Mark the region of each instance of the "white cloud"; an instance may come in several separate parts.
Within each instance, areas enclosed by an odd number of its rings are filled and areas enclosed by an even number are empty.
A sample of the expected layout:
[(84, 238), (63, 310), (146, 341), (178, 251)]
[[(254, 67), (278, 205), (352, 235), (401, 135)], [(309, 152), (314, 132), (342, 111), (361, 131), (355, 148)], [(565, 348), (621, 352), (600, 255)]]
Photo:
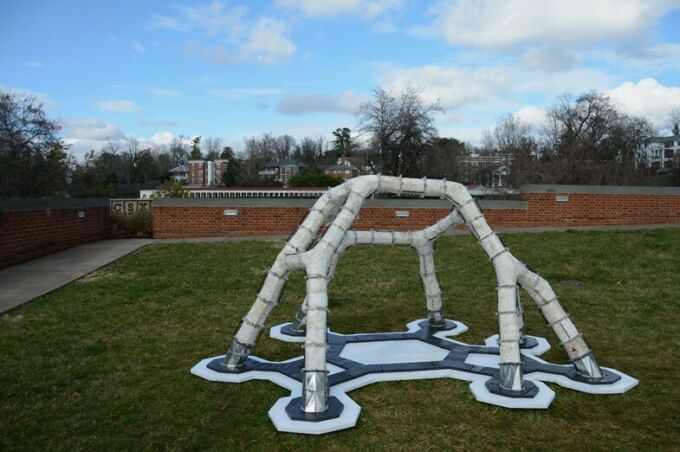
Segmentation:
[(270, 18), (264, 17), (259, 19), (252, 29), (246, 42), (241, 46), (240, 51), (246, 58), (253, 57), (260, 63), (266, 65), (270, 65), (282, 59), (287, 59), (295, 53), (297, 47), (286, 36), (286, 27), (283, 21)]
[(39, 69), (44, 67), (44, 64), (40, 62), (36, 61), (28, 61), (24, 63), (24, 65), (25, 67), (33, 69)]
[(308, 17), (317, 17), (332, 16), (344, 14), (353, 15), (365, 18), (371, 18), (401, 6), (403, 2), (402, 0), (275, 0), (275, 5), (279, 7), (296, 10)]
[(544, 125), (547, 118), (547, 114), (546, 109), (533, 106), (526, 106), (516, 111), (515, 114), (520, 120), (536, 128), (540, 127)]
[(39, 104), (41, 104), (43, 108), (48, 109), (52, 109), (56, 107), (57, 103), (50, 98), (45, 94), (26, 89), (20, 88), (10, 88), (0, 84), (0, 91), (4, 91), (25, 97), (31, 97), (36, 99)]
[(439, 100), (443, 108), (448, 109), (467, 107), (494, 109), (511, 107), (518, 96), (531, 95), (553, 96), (567, 92), (579, 94), (591, 90), (603, 90), (614, 85), (617, 79), (609, 74), (593, 69), (576, 69), (560, 72), (526, 72), (515, 66), (503, 65), (480, 67), (462, 67), (435, 65), (427, 65), (408, 68), (385, 68), (378, 78), (380, 85), (397, 93), (402, 92), (410, 85), (422, 90), (422, 97), (429, 102)]
[(183, 46), (186, 53), (210, 62), (220, 64), (232, 64), (253, 60), (266, 66), (290, 58), (298, 49), (288, 36), (289, 30), (287, 25), (284, 21), (271, 17), (247, 18), (247, 8), (242, 6), (228, 7), (226, 3), (214, 0), (210, 4), (196, 7), (184, 6), (177, 8), (178, 17), (173, 17), (156, 14), (152, 16), (150, 24), (151, 28), (161, 28), (181, 32), (191, 32), (191, 39)]
[(147, 52), (147, 50), (145, 46), (140, 42), (138, 41), (134, 41), (132, 44), (132, 50), (133, 50), (138, 53), (143, 54)]
[(571, 69), (579, 63), (579, 57), (573, 52), (567, 51), (554, 46), (542, 46), (538, 47), (532, 47), (527, 50), (521, 58), (521, 62), (524, 67), (531, 70), (560, 71)]
[(360, 104), (368, 99), (366, 96), (358, 95), (350, 91), (347, 91), (338, 96), (322, 93), (300, 94), (291, 94), (285, 95), (280, 99), (276, 109), (280, 113), (290, 115), (299, 115), (316, 112), (343, 113), (353, 114)]
[(431, 27), (438, 34), (443, 35), (450, 44), (487, 48), (502, 48), (534, 43), (549, 44), (589, 44), (604, 40), (630, 40), (645, 35), (660, 17), (679, 5), (677, 0), (549, 0), (537, 1), (533, 0), (458, 0), (454, 1), (441, 1), (432, 9), (435, 19)]
[(176, 18), (164, 15), (158, 14), (153, 14), (149, 23), (149, 27), (153, 29), (166, 29), (179, 32), (185, 32), (189, 31), (191, 27), (187, 23), (182, 23)]
[(162, 132), (158, 132), (153, 134), (147, 139), (142, 138), (141, 141), (143, 143), (147, 143), (147, 145), (169, 145), (174, 137), (173, 133), (166, 131)]
[(410, 85), (422, 90), (422, 97), (429, 102), (439, 101), (444, 108), (456, 108), (472, 104), (498, 102), (502, 93), (507, 92), (512, 85), (514, 72), (505, 67), (497, 66), (475, 69), (433, 65), (415, 67), (391, 69), (380, 75), (381, 85), (398, 93), (402, 92)]
[(116, 125), (95, 119), (85, 119), (81, 120), (69, 119), (62, 120), (65, 132), (69, 135), (69, 139), (74, 140), (88, 139), (91, 140), (117, 140), (125, 137), (123, 131)]
[(235, 64), (240, 61), (234, 51), (226, 48), (222, 45), (207, 45), (198, 40), (190, 40), (184, 47), (184, 51), (188, 56), (195, 57), (214, 64)]
[(102, 111), (113, 112), (134, 112), (142, 109), (134, 102), (129, 100), (109, 100), (107, 101), (99, 101), (94, 103), (95, 107)]
[(590, 56), (594, 59), (614, 63), (620, 66), (648, 73), (656, 73), (668, 70), (680, 70), (680, 44), (672, 43), (662, 43), (651, 46), (622, 52), (616, 52), (608, 50), (597, 50), (590, 52)]
[[(127, 138), (131, 136), (124, 133), (117, 126), (93, 119), (87, 119), (85, 120), (68, 120), (64, 122), (70, 124), (64, 129), (68, 132), (72, 132), (63, 140), (69, 147), (69, 152), (73, 154), (76, 158), (82, 159), (87, 151), (93, 150), (99, 152), (109, 143), (123, 147)], [(141, 148), (152, 148), (156, 146), (160, 146), (169, 145), (174, 137), (173, 133), (166, 131), (155, 133), (148, 137), (136, 137), (140, 144)]]
[(645, 78), (636, 83), (628, 81), (606, 92), (614, 104), (627, 113), (633, 115), (646, 117), (651, 120), (656, 127), (662, 127), (667, 121), (671, 110), (680, 108), (680, 87), (662, 85), (656, 80), (652, 78)]
[(597, 69), (578, 68), (560, 72), (532, 72), (528, 73), (523, 71), (516, 70), (513, 75), (513, 90), (519, 93), (530, 94), (545, 94), (553, 96), (564, 93), (580, 94), (589, 91), (602, 91), (622, 81), (618, 75), (611, 74)]
[(209, 36), (222, 36), (226, 35), (232, 37), (238, 36), (246, 30), (245, 17), (247, 9), (242, 6), (227, 8), (225, 2), (213, 0), (209, 5), (194, 7), (185, 6), (179, 8), (186, 29), (202, 33)]
[(177, 97), (181, 95), (181, 91), (175, 89), (161, 88), (152, 87), (145, 90), (146, 92), (155, 96), (162, 97)]

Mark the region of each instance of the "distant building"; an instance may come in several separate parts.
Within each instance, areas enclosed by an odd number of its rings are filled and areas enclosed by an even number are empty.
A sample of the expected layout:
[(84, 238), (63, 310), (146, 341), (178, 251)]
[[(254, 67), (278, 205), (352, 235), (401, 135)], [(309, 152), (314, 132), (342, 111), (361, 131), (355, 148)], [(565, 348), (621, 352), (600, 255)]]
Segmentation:
[(270, 177), (277, 181), (281, 182), (284, 186), (288, 185), (291, 178), (301, 173), (307, 166), (290, 158), (284, 158), (286, 159), (281, 159), (277, 162), (268, 164), (257, 173), (262, 177)]
[(179, 165), (169, 170), (169, 174), (171, 178), (175, 181), (179, 182), (186, 183), (187, 179), (187, 170), (185, 165)]
[(463, 180), (474, 182), (480, 184), (487, 184), (494, 188), (502, 188), (507, 186), (508, 168), (514, 157), (508, 154), (487, 154), (471, 153), (469, 156), (463, 157), (460, 161), (463, 174)]
[(187, 179), (186, 178), (188, 186), (205, 187), (223, 186), (223, 173), (227, 170), (228, 162), (227, 160), (217, 160), (213, 161), (205, 160), (189, 160), (186, 165)]
[(329, 176), (341, 178), (345, 180), (350, 179), (359, 175), (360, 171), (357, 167), (353, 165), (351, 160), (348, 156), (343, 156), (338, 158), (336, 165), (333, 165), (324, 169), (324, 173)]
[(680, 135), (672, 135), (664, 137), (650, 137), (644, 140), (642, 145), (638, 149), (638, 160), (639, 164), (657, 171), (662, 172), (667, 169), (672, 168), (680, 161)]

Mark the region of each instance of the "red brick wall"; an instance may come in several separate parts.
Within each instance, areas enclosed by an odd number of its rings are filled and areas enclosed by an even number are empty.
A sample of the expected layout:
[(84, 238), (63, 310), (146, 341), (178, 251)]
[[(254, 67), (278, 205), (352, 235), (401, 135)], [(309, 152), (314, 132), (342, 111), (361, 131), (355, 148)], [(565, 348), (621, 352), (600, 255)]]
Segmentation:
[[(680, 195), (643, 195), (621, 194), (561, 193), (522, 193), (520, 198), (528, 201), (529, 209), (525, 212), (526, 216), (517, 226), (537, 227), (548, 226), (624, 225), (680, 223)], [(555, 195), (562, 195), (570, 197), (567, 202), (556, 202)]]
[[(111, 228), (109, 218), (109, 207), (95, 207), (93, 208), (73, 208), (30, 210), (9, 210), (0, 212), (0, 269), (12, 265), (77, 245), (109, 237)], [(78, 211), (85, 211), (85, 219), (78, 219)]]
[[(485, 216), (491, 227), (554, 227), (641, 224), (680, 224), (680, 195), (636, 195), (568, 193), (569, 201), (562, 203), (555, 200), (557, 193), (521, 193), (520, 198), (528, 202), (528, 209), (484, 209)], [(189, 206), (175, 207), (154, 205), (153, 224), (154, 238), (274, 235), (291, 234), (310, 211), (305, 207), (255, 207), (231, 206), (225, 205), (217, 207), (197, 207)], [(366, 207), (361, 210), (353, 228), (367, 230), (416, 230), (429, 226), (447, 214), (450, 209), (442, 208), (406, 208)], [(231, 217), (222, 214), (225, 209), (237, 209), (240, 215)], [(394, 215), (396, 210), (409, 210), (409, 217), (399, 218)]]
[(188, 178), (187, 181), (189, 185), (205, 185), (205, 161), (201, 160), (197, 160), (193, 161), (188, 161), (186, 165), (187, 167)]
[(214, 173), (215, 171), (214, 180), (214, 184), (217, 186), (223, 186), (223, 174), (227, 171), (228, 167), (228, 160), (214, 160)]

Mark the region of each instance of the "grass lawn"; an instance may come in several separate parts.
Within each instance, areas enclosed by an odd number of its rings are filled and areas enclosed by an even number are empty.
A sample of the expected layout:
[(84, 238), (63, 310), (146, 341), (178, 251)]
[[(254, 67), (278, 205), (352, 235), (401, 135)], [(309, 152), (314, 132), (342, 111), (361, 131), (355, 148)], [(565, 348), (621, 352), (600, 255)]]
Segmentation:
[[(586, 334), (601, 364), (619, 369), (639, 379), (640, 385), (627, 394), (607, 396), (589, 395), (551, 385), (558, 395), (548, 411), (515, 411), (476, 402), (464, 382), (446, 379), (374, 384), (348, 394), (363, 407), (356, 428), (318, 437), (276, 432), (266, 413), (288, 391), (263, 380), (239, 384), (212, 383), (190, 375), (189, 369), (202, 358), (225, 352), (231, 333), (252, 302), (265, 273), (283, 243), (251, 242), (214, 245), (152, 245), (41, 299), (0, 318), (0, 449), (137, 449), (372, 450), (517, 449), (664, 450), (680, 448), (680, 229), (627, 232), (577, 232), (504, 235), (504, 241), (517, 257), (540, 272), (551, 283), (579, 328)], [(424, 317), (424, 303), (415, 251), (405, 248), (354, 247), (342, 258), (330, 292), (330, 326), (337, 332), (402, 331), (410, 320)], [(474, 344), (497, 332), (495, 278), (487, 257), (469, 235), (441, 239), (435, 254), (448, 317), (465, 322), (471, 329), (456, 339)], [(292, 275), (280, 304), (269, 319), (268, 327), (291, 319), (305, 292), (302, 273)], [(528, 333), (547, 337), (554, 348), (543, 358), (555, 362), (566, 362), (566, 356), (528, 296), (524, 296)], [(300, 355), (300, 345), (275, 341), (263, 335), (253, 354), (277, 361)], [(369, 265), (369, 257), (379, 258), (375, 265)]]

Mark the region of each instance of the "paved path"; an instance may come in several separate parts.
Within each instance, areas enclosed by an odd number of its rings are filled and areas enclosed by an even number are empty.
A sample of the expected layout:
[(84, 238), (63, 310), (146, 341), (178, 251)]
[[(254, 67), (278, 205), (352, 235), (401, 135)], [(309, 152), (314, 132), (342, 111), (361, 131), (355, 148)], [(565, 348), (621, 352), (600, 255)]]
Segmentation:
[(61, 287), (90, 273), (148, 244), (153, 243), (152, 239), (121, 239), (119, 240), (105, 240), (78, 246), (53, 254), (16, 265), (0, 271), (0, 314), (5, 312)]
[[(133, 239), (105, 240), (75, 247), (50, 255), (0, 270), (0, 314), (1, 314), (70, 283), (120, 258), (149, 244), (194, 243), (192, 244), (235, 242), (254, 240), (276, 240), (285, 241), (289, 236), (274, 236), (226, 237), (167, 239)], [(554, 228), (496, 228), (495, 231), (501, 233), (557, 231), (576, 230), (629, 230), (675, 228), (680, 228), (678, 224), (664, 224), (660, 225), (618, 225)], [(453, 235), (468, 234), (467, 229), (448, 232)]]

